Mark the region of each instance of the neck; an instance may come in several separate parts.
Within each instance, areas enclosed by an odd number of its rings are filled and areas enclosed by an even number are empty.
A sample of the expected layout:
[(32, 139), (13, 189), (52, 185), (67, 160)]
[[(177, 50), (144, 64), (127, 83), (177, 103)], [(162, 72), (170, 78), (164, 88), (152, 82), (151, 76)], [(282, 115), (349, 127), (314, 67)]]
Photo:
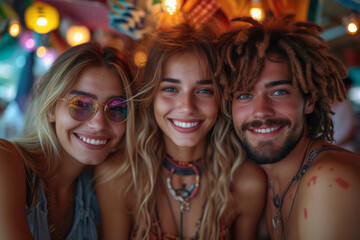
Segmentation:
[(292, 151), (283, 159), (277, 163), (260, 165), (267, 174), (269, 180), (275, 183), (278, 182), (281, 186), (287, 183), (292, 177), (296, 175), (300, 167), (306, 162), (307, 158), (311, 145), (311, 140), (304, 134), (298, 143)]
[(185, 162), (193, 162), (203, 157), (205, 152), (205, 148), (203, 145), (194, 147), (182, 147), (166, 144), (165, 150), (167, 154), (174, 158), (176, 161)]
[(55, 175), (50, 177), (46, 179), (49, 187), (52, 191), (57, 192), (61, 192), (66, 191), (73, 188), (77, 178), (81, 173), (85, 167), (86, 166), (82, 164), (75, 160), (71, 158), (63, 158), (62, 160), (61, 158), (61, 163), (56, 171)]

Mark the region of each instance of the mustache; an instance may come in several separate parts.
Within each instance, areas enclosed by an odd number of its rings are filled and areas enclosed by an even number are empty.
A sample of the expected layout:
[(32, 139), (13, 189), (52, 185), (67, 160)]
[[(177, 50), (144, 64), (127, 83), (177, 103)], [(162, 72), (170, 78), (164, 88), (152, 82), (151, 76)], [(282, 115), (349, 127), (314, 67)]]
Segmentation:
[(266, 126), (270, 127), (274, 125), (289, 125), (292, 123), (287, 119), (268, 119), (264, 120), (256, 120), (249, 122), (244, 123), (241, 128), (243, 131), (251, 127), (252, 128), (257, 128), (262, 126)]

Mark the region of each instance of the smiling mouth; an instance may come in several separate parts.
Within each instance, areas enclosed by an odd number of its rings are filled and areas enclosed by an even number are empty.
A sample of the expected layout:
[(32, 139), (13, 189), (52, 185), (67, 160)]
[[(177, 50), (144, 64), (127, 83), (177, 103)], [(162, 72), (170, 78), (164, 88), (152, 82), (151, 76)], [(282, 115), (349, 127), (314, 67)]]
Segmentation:
[(252, 131), (259, 133), (269, 133), (277, 130), (281, 128), (282, 127), (271, 127), (273, 128), (258, 129), (252, 129)]
[(194, 122), (183, 122), (175, 120), (173, 120), (174, 125), (182, 128), (191, 128), (199, 125), (200, 123), (200, 121)]
[(88, 144), (95, 145), (105, 145), (107, 142), (106, 138), (105, 140), (94, 139), (88, 138), (82, 136), (78, 136), (82, 141)]

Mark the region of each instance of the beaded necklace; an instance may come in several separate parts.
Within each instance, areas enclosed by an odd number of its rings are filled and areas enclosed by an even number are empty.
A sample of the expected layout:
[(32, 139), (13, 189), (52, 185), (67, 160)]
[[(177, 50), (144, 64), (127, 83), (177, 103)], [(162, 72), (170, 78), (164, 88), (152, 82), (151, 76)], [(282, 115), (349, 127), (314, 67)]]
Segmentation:
[(49, 233), (52, 240), (54, 240), (65, 239), (65, 238), (66, 230), (71, 228), (72, 223), (74, 214), (75, 206), (74, 201), (75, 203), (76, 192), (75, 190), (70, 200), (67, 207), (63, 222), (62, 223), (60, 227), (57, 235), (55, 234), (56, 232), (56, 227), (52, 218), (51, 203), (50, 192), (47, 190), (49, 189), (48, 184), (46, 180), (44, 180), (45, 186), (45, 195), (47, 202), (47, 212), (48, 210), (47, 218)]
[[(199, 190), (200, 182), (200, 165), (203, 161), (201, 159), (191, 162), (182, 162), (174, 160), (173, 158), (166, 154), (163, 163), (164, 167), (170, 171), (168, 176), (166, 179), (166, 184), (170, 194), (176, 200), (180, 202), (180, 229), (179, 236), (180, 240), (183, 239), (183, 213), (190, 211), (190, 200), (194, 198), (197, 194)], [(171, 179), (174, 174), (177, 175), (186, 176), (191, 175), (195, 175), (195, 182), (188, 190), (184, 186), (178, 189), (173, 189), (171, 182)], [(177, 230), (177, 228), (175, 219), (169, 199), (168, 200), (169, 204), (175, 226)]]

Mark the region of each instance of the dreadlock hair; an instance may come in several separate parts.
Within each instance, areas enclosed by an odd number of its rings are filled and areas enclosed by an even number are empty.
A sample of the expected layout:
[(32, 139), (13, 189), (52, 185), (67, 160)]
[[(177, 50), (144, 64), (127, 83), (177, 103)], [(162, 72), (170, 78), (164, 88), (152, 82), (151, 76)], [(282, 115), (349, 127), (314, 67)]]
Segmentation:
[[(148, 51), (148, 58), (145, 66), (140, 72), (138, 81), (142, 87), (138, 94), (140, 98), (137, 110), (137, 139), (134, 159), (133, 184), (137, 194), (136, 209), (136, 218), (137, 230), (136, 239), (150, 239), (150, 227), (156, 214), (154, 189), (159, 185), (159, 176), (165, 152), (165, 145), (161, 130), (158, 126), (154, 114), (154, 99), (164, 75), (167, 60), (177, 54), (192, 53), (204, 60), (208, 71), (202, 74), (214, 78), (216, 67), (216, 55), (214, 41), (216, 36), (208, 24), (197, 26), (184, 23), (170, 28), (161, 28), (149, 35), (140, 46)], [(219, 82), (214, 79), (214, 88), (216, 100), (219, 106), (219, 113), (216, 123), (207, 135), (207, 149), (203, 157), (205, 166), (201, 174), (208, 179), (205, 193), (207, 197), (207, 201), (205, 205), (197, 239), (218, 239), (220, 228), (220, 221), (231, 198), (229, 186), (235, 171), (245, 158), (235, 134), (232, 130), (230, 118), (225, 116), (221, 99), (222, 97)]]
[[(346, 67), (336, 58), (330, 55), (328, 51), (328, 44), (318, 35), (324, 30), (319, 25), (309, 22), (296, 22), (293, 15), (286, 15), (279, 19), (269, 19), (262, 22), (257, 21), (249, 17), (241, 17), (232, 21), (239, 21), (239, 26), (234, 27), (219, 37), (217, 44), (218, 62), (223, 64), (218, 65), (216, 73), (220, 78), (220, 82), (228, 98), (223, 100), (227, 102), (227, 110), (231, 111), (232, 100), (231, 97), (235, 91), (250, 90), (254, 87), (257, 78), (261, 72), (263, 67), (265, 58), (268, 58), (270, 54), (275, 54), (285, 61), (288, 61), (294, 86), (299, 89), (305, 98), (312, 98), (315, 102), (314, 112), (306, 116), (307, 125), (309, 129), (309, 137), (313, 139), (333, 141), (333, 124), (329, 114), (331, 111), (330, 104), (336, 99), (341, 101), (346, 98), (346, 91), (342, 81), (347, 75)], [(249, 68), (253, 59), (256, 63), (255, 70), (250, 74)]]

